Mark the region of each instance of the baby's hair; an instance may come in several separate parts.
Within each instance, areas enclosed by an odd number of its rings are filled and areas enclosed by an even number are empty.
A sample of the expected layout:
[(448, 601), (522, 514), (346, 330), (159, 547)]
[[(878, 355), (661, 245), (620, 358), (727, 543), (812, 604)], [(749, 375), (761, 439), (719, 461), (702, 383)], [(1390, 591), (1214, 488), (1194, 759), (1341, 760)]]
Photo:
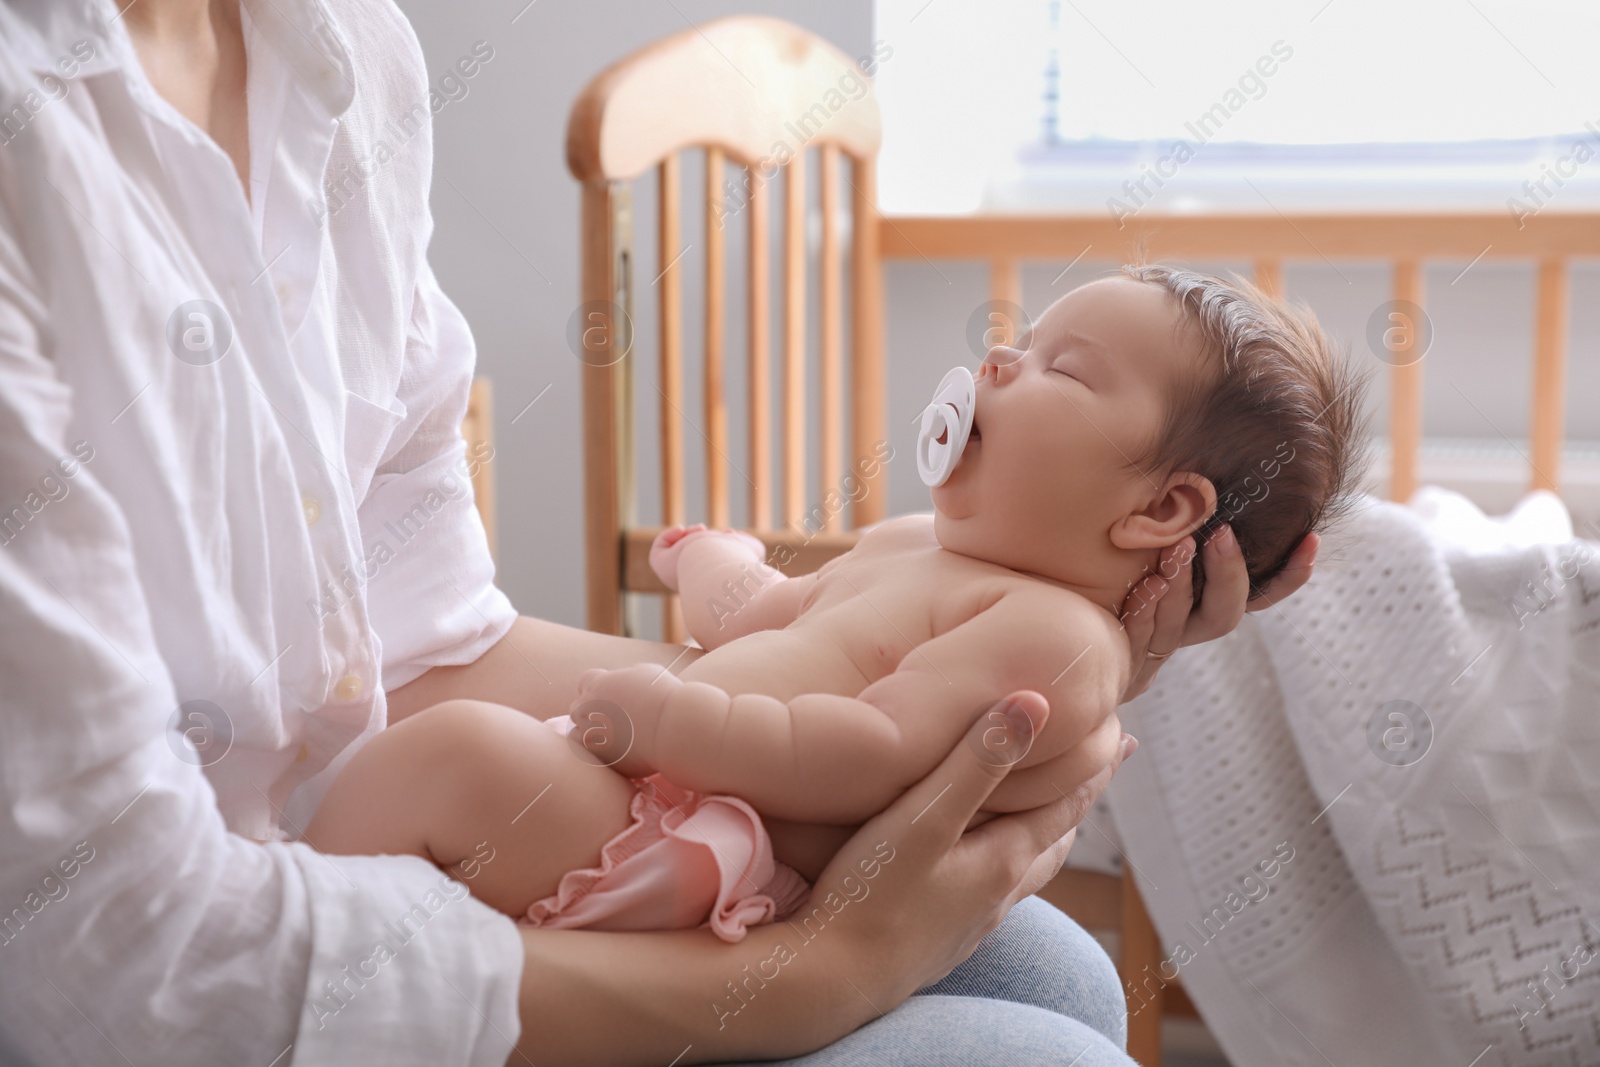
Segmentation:
[[(1284, 570), (1295, 548), (1308, 532), (1326, 530), (1347, 508), (1365, 435), (1364, 378), (1326, 335), (1309, 309), (1279, 302), (1248, 282), (1162, 265), (1134, 264), (1122, 268), (1132, 278), (1162, 287), (1177, 300), (1188, 323), (1196, 329), (1214, 367), (1194, 376), (1170, 405), (1156, 438), (1136, 466), (1150, 472), (1192, 471), (1210, 479), (1217, 493), (1217, 509), (1194, 534), (1198, 546), (1223, 523), (1231, 524), (1249, 573), (1251, 597)], [(1198, 554), (1193, 562), (1197, 603), (1204, 577)]]

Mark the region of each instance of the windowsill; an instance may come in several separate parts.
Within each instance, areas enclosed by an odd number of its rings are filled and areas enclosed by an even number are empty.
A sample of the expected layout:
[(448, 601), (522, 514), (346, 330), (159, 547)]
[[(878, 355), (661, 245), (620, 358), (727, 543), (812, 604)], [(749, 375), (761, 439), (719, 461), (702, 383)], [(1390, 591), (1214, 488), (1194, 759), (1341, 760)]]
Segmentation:
[[(1275, 212), (1471, 211), (1552, 212), (1600, 209), (1600, 132), (1563, 138), (1461, 143), (1279, 146), (1238, 143), (1083, 141), (1022, 149), (1010, 174), (991, 181), (981, 210), (986, 213), (1034, 213), (1185, 214)], [(1593, 156), (1579, 160), (1584, 149)]]

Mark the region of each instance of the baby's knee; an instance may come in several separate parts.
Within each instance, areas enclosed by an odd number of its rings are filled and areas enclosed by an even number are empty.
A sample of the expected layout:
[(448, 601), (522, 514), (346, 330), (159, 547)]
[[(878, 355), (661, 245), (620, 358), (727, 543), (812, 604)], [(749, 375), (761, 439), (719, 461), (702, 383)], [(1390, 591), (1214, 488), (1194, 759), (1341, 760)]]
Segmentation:
[(470, 699), (452, 699), (435, 704), (388, 729), (385, 733), (404, 740), (410, 746), (429, 752), (435, 760), (455, 754), (471, 755), (497, 745), (519, 720), (526, 718), (522, 713), (502, 705)]
[(466, 699), (455, 699), (437, 703), (386, 729), (369, 744), (385, 749), (385, 763), (400, 764), (418, 787), (430, 782), (441, 785), (455, 795), (470, 793), (485, 776), (485, 769), (502, 763), (514, 751), (529, 755), (531, 736), (545, 730), (543, 724), (514, 709), (489, 702)]

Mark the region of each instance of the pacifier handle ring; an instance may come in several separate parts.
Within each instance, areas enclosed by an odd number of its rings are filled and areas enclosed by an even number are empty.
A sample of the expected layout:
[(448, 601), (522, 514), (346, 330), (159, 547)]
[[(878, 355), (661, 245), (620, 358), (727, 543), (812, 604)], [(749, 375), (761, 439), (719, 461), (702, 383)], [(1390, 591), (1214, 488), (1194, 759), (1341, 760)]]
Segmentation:
[(924, 414), (924, 425), (930, 421), (938, 425), (940, 432), (936, 434), (928, 434), (926, 442), (927, 450), (925, 454), (931, 459), (936, 454), (935, 450), (946, 450), (958, 429), (959, 424), (957, 419), (953, 414), (953, 406), (948, 404), (929, 405)]
[(935, 391), (933, 400), (923, 411), (919, 432), (917, 459), (919, 476), (928, 487), (938, 487), (947, 481), (959, 463), (969, 437), (975, 393), (973, 374), (964, 367), (957, 367), (948, 372)]

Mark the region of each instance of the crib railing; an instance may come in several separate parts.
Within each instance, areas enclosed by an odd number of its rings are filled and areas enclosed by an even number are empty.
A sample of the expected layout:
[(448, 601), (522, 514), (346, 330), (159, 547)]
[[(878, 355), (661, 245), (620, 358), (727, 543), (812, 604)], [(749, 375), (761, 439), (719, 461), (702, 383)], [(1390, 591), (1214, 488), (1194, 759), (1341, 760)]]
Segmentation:
[[(1253, 263), (1256, 284), (1275, 295), (1283, 292), (1283, 263), (1292, 260), (1326, 261), (1377, 260), (1392, 264), (1392, 300), (1424, 308), (1423, 266), (1429, 261), (1523, 260), (1537, 264), (1530, 465), (1530, 487), (1558, 490), (1563, 442), (1569, 306), (1568, 263), (1575, 258), (1600, 256), (1600, 213), (1548, 212), (1519, 220), (1504, 211), (1467, 214), (1282, 214), (1167, 216), (1118, 221), (1106, 215), (1001, 215), (946, 217), (884, 217), (879, 226), (882, 259), (979, 260), (989, 265), (991, 299), (1021, 305), (1020, 264), (1024, 261), (1069, 262), (1081, 257), (1122, 263), (1140, 254), (1151, 260), (1233, 260)], [(1399, 321), (1383, 335), (1389, 351), (1390, 397), (1388, 433), (1391, 444), (1390, 494), (1396, 500), (1407, 499), (1417, 486), (1423, 427), (1424, 360), (1412, 356), (1421, 323)]]

